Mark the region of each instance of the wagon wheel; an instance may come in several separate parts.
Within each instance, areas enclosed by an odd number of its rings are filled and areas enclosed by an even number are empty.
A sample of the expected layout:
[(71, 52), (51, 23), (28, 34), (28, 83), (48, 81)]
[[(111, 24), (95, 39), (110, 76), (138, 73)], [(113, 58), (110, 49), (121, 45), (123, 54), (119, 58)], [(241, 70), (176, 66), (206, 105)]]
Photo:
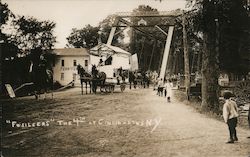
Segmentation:
[(105, 86), (100, 86), (100, 92), (105, 92)]
[(125, 89), (126, 85), (125, 84), (121, 84), (120, 87), (122, 93)]
[(234, 89), (234, 93), (237, 98), (238, 100), (239, 98), (239, 101), (249, 102), (250, 100), (250, 81), (243, 81), (238, 83), (237, 83)]
[(114, 87), (116, 86), (112, 85), (111, 88), (111, 93), (115, 92), (114, 91)]
[(109, 93), (111, 91), (110, 86), (105, 86), (105, 92)]

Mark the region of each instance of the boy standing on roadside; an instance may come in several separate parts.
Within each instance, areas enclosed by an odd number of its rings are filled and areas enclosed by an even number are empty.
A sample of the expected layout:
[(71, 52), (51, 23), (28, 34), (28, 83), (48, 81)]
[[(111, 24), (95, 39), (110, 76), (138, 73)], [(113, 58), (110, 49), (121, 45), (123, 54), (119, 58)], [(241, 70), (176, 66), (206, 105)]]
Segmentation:
[(228, 92), (225, 92), (224, 95), (225, 102), (223, 108), (223, 116), (225, 123), (227, 123), (229, 130), (230, 137), (228, 142), (226, 143), (234, 143), (234, 141), (238, 141), (237, 134), (236, 130), (237, 124), (238, 111), (236, 102), (230, 99), (232, 97), (232, 93)]

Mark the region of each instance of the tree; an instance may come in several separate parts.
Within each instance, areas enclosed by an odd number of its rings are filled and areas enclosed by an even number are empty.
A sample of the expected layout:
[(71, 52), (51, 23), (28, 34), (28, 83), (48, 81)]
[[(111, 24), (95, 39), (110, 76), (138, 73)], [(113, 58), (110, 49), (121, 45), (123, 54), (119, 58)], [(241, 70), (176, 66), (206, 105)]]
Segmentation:
[[(219, 19), (220, 41), (220, 52), (219, 56), (220, 64), (219, 62), (220, 69), (224, 70), (224, 71), (238, 75), (246, 74), (250, 69), (250, 55), (249, 57), (250, 49), (250, 20), (249, 11), (245, 6), (247, 1), (240, 0), (238, 1), (222, 1), (219, 7), (219, 11), (221, 14)], [(248, 64), (247, 62), (248, 59)]]
[(11, 15), (13, 15), (9, 9), (7, 4), (2, 4), (4, 3), (0, 2), (0, 15), (1, 13), (0, 25), (2, 28), (2, 25), (6, 24), (6, 23)]
[(14, 15), (9, 9), (7, 4), (2, 4), (4, 3), (0, 2), (0, 29), (1, 27), (0, 34), (0, 92), (2, 92), (4, 88), (3, 84), (5, 84), (6, 76), (7, 75), (3, 72), (6, 71), (5, 64), (5, 58), (16, 56), (17, 51), (17, 47), (12, 43), (8, 40), (8, 35), (2, 32), (2, 30), (9, 20), (10, 19), (14, 17)]
[(66, 45), (67, 47), (84, 48), (91, 48), (98, 44), (98, 40), (99, 36), (98, 31), (99, 31), (99, 27), (94, 27), (90, 25), (86, 25), (84, 28), (80, 29), (73, 28), (71, 33), (70, 33), (69, 37), (67, 37), (68, 44)]
[[(87, 25), (83, 28), (79, 29), (73, 28), (70, 34), (67, 38), (68, 44), (66, 45), (67, 47), (84, 48), (91, 48), (97, 45), (98, 44), (99, 36), (100, 38), (102, 43), (106, 43), (108, 39), (112, 26), (112, 20), (113, 16), (111, 15), (100, 22), (98, 27), (94, 27), (90, 25)], [(119, 39), (118, 38), (122, 39), (123, 37), (124, 36), (120, 34), (115, 36), (114, 35), (113, 44), (118, 46)]]
[[(194, 1), (188, 0), (194, 4), (193, 7), (196, 11), (192, 13), (191, 20), (192, 18), (192, 25), (189, 25), (192, 31), (203, 34), (202, 35), (203, 40), (202, 73), (203, 78), (202, 83), (202, 108), (209, 110), (218, 111), (218, 97), (219, 93), (218, 78), (219, 72), (222, 70), (226, 70), (227, 72), (244, 71), (248, 71), (245, 69), (243, 69), (241, 65), (242, 59), (240, 55), (241, 53), (245, 54), (249, 54), (249, 39), (249, 19), (248, 12), (245, 6), (245, 0), (233, 1), (235, 0), (198, 0)], [(241, 42), (245, 40), (248, 42)], [(249, 71), (249, 65), (247, 65), (247, 66)]]
[[(100, 32), (101, 42), (103, 43), (107, 43), (109, 35), (111, 31), (113, 25), (114, 15), (110, 15), (108, 16), (103, 20), (99, 23)], [(114, 36), (112, 41), (112, 45), (113, 45), (124, 48), (124, 49), (128, 49), (125, 47), (128, 45), (124, 45), (124, 43), (122, 42), (124, 38), (124, 34), (123, 33), (119, 33), (115, 35)], [(121, 30), (122, 29), (118, 27), (117, 29), (116, 27), (116, 32), (120, 32)]]
[(32, 49), (36, 49), (38, 48), (42, 50), (45, 50), (52, 49), (56, 41), (56, 37), (53, 34), (54, 29), (56, 25), (55, 23), (47, 20), (43, 21), (40, 21), (33, 17), (30, 17), (20, 16), (14, 20), (13, 23), (15, 31), (11, 36), (11, 41), (17, 45), (20, 50), (24, 53), (30, 52)]
[(7, 57), (16, 56), (17, 51), (18, 52), (17, 48), (9, 39), (9, 35), (3, 32), (2, 31), (2, 30), (7, 23), (10, 19), (15, 17), (14, 15), (9, 9), (7, 4), (3, 4), (0, 2), (0, 25), (1, 29), (0, 32), (1, 42), (0, 40), (1, 46), (1, 59), (5, 59)]
[[(29, 75), (29, 69), (30, 61), (34, 59), (30, 56), (38, 55), (36, 57), (38, 59), (41, 53), (33, 53), (36, 51), (41, 52), (50, 49), (54, 46), (55, 41), (56, 37), (52, 34), (55, 27), (55, 23), (48, 21), (40, 21), (32, 17), (27, 17), (21, 16), (15, 17), (12, 13), (8, 8), (8, 5), (0, 3), (1, 5), (0, 11), (1, 15), (1, 54), (0, 52), (1, 61), (0, 70), (4, 75), (0, 75), (1, 79), (1, 84), (9, 83), (14, 86), (19, 85), (25, 82), (30, 81)], [(4, 27), (13, 30), (10, 32), (4, 32)]]

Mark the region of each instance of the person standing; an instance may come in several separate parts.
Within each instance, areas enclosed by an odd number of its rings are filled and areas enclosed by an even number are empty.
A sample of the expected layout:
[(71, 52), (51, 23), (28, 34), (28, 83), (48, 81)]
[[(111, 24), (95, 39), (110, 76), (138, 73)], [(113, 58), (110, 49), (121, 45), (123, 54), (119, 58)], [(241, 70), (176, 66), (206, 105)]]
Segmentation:
[(134, 84), (134, 88), (136, 88), (135, 85), (135, 76), (133, 72), (131, 71), (129, 71), (129, 82), (130, 86), (129, 87), (131, 90), (132, 86), (132, 82)]
[(154, 90), (156, 90), (158, 79), (158, 75), (156, 71), (154, 71), (152, 75), (153, 89)]
[(224, 95), (225, 102), (223, 106), (223, 117), (226, 124), (228, 125), (229, 133), (230, 136), (228, 142), (226, 143), (234, 143), (234, 141), (238, 141), (237, 133), (236, 128), (237, 126), (238, 110), (236, 102), (229, 98), (233, 97), (231, 92), (225, 92)]
[(164, 87), (164, 96), (166, 99), (167, 93), (167, 82), (165, 82)]
[(166, 84), (165, 85), (165, 90), (167, 91), (165, 91), (168, 103), (169, 101), (170, 103), (170, 101), (172, 94), (172, 86), (173, 86), (171, 82), (169, 81), (171, 80), (167, 80)]
[(161, 78), (158, 83), (158, 90), (157, 95), (162, 96), (163, 96), (163, 90), (164, 86), (163, 79)]

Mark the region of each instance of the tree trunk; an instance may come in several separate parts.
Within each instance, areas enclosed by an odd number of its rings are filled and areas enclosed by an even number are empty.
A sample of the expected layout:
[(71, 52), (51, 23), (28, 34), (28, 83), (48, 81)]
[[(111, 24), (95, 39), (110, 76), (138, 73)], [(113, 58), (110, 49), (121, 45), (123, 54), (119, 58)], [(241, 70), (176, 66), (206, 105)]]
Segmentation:
[(202, 108), (207, 111), (212, 111), (216, 113), (218, 113), (219, 109), (219, 102), (218, 98), (219, 94), (219, 87), (218, 83), (219, 71), (219, 27), (218, 14), (217, 1), (213, 1), (207, 0), (203, 2), (203, 16), (204, 24), (203, 22), (204, 28), (204, 34), (203, 47), (204, 49), (202, 57)]
[(207, 111), (211, 111), (218, 112), (219, 105), (218, 96), (219, 92), (218, 79), (219, 70), (218, 65), (218, 45), (216, 46), (214, 36), (211, 35), (213, 34), (204, 33), (204, 50), (202, 60), (202, 108)]
[[(0, 96), (3, 92), (3, 86), (2, 73), (2, 60), (3, 62), (2, 56), (2, 52), (0, 52)], [(3, 50), (2, 45), (2, 43), (0, 43), (0, 50), (2, 51)]]

